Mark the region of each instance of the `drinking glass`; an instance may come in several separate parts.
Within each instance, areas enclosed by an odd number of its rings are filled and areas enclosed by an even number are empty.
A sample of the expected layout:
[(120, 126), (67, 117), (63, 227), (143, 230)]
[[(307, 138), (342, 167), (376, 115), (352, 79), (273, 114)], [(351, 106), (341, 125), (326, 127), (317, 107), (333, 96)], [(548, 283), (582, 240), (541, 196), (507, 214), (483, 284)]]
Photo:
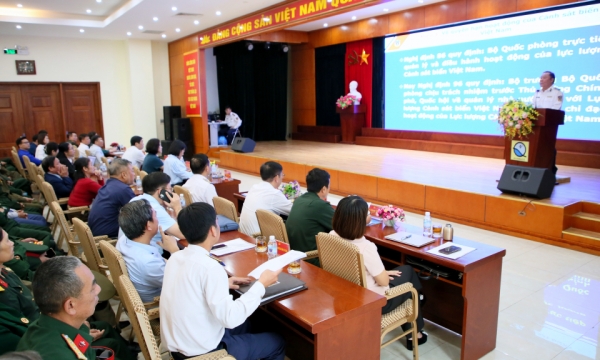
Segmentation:
[(302, 271), (301, 266), (299, 261), (293, 261), (288, 265), (288, 269), (287, 270), (289, 274), (298, 274)]
[(433, 233), (432, 237), (435, 238), (441, 238), (442, 236), (442, 226), (443, 225), (435, 223), (437, 224), (433, 224), (432, 229), (432, 233)]
[(261, 253), (263, 253), (267, 251), (267, 240), (266, 236), (257, 236), (256, 239), (256, 246), (255, 248), (256, 252)]

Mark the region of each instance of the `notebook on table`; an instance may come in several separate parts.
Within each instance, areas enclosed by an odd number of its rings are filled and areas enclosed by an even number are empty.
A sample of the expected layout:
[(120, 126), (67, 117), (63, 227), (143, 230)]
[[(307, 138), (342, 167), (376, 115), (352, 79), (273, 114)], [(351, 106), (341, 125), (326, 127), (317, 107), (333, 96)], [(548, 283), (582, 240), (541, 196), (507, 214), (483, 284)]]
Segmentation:
[[(277, 299), (303, 290), (307, 289), (305, 282), (300, 280), (295, 277), (283, 272), (278, 275), (278, 281), (274, 284), (266, 288), (265, 293), (261, 301), (261, 305), (264, 305)], [(246, 293), (256, 281), (254, 281), (247, 285), (242, 285), (235, 291), (241, 294)]]
[(416, 234), (412, 234), (407, 232), (399, 232), (385, 236), (385, 239), (409, 245), (416, 247), (422, 247), (435, 241), (435, 239)]

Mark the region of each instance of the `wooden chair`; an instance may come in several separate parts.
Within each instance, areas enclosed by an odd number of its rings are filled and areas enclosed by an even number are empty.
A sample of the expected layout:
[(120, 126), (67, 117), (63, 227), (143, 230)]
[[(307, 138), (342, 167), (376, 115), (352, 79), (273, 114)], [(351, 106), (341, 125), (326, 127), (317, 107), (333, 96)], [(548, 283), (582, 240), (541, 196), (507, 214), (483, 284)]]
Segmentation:
[(185, 201), (186, 205), (186, 206), (192, 204), (193, 202), (193, 200), (191, 194), (188, 189), (185, 188), (181, 186), (178, 185), (174, 187), (173, 191), (181, 197), (182, 195)]
[(133, 166), (133, 169), (136, 177), (139, 176), (140, 176), (140, 170), (137, 166)]
[(66, 215), (80, 213), (83, 211), (89, 211), (89, 207), (75, 207), (68, 210), (63, 210), (61, 206), (57, 201), (49, 202), (49, 212), (52, 213), (57, 226), (60, 230), (60, 234), (57, 241), (57, 245), (61, 248), (63, 239), (66, 239), (69, 250), (69, 254), (79, 258), (87, 265), (86, 258), (82, 254), (79, 248), (80, 246), (79, 242), (75, 240), (75, 235), (73, 232), (72, 226), (67, 219)]
[(28, 157), (24, 155), (22, 158), (24, 165), (24, 170), (26, 171), (27, 175), (27, 179), (31, 181), (32, 183), (36, 183), (36, 177), (38, 173), (37, 170), (33, 170), (32, 166), (37, 167)]
[(106, 157), (102, 157), (101, 160), (103, 164), (104, 162), (104, 164), (108, 170), (109, 166), (109, 163), (107, 158)]
[[(356, 284), (360, 286), (366, 287), (366, 272), (363, 257), (357, 246), (346, 240), (334, 235), (323, 233), (319, 233), (316, 238), (321, 267), (325, 270)], [(413, 349), (413, 358), (418, 360), (418, 334), (416, 322), (418, 311), (418, 303), (419, 295), (410, 282), (390, 289), (386, 292), (386, 299), (390, 299), (409, 292), (412, 294), (412, 299), (408, 299), (404, 303), (388, 314), (382, 315), (381, 326), (381, 343), (386, 334), (406, 323), (410, 323), (412, 327), (409, 331), (405, 331), (386, 342), (381, 344), (381, 349), (399, 339), (412, 333)]]
[(140, 179), (142, 180), (149, 174), (145, 171), (141, 170), (140, 173)]
[[(121, 275), (119, 283), (121, 287), (120, 291), (123, 295), (122, 299), (126, 310), (129, 315), (130, 321), (145, 360), (161, 360), (161, 354), (159, 350), (157, 341), (153, 330), (158, 324), (158, 320), (149, 320), (147, 312), (137, 292), (130, 279), (125, 275)], [(220, 350), (215, 352), (210, 353), (191, 358), (189, 359), (198, 360), (236, 360), (233, 357), (227, 354), (226, 350)]]
[(92, 156), (92, 152), (88, 149), (89, 150), (85, 150), (85, 152), (87, 156), (87, 157), (91, 157)]
[[(262, 209), (256, 210), (256, 216), (258, 221), (262, 236), (266, 236), (267, 238), (272, 235), (276, 237), (274, 238), (289, 244), (289, 241), (286, 228), (282, 218), (270, 211)], [(305, 260), (320, 257), (317, 249), (312, 251), (306, 252), (307, 257), (302, 260)]]
[(239, 218), (234, 203), (224, 198), (216, 196), (213, 200), (214, 207), (217, 214), (224, 216), (237, 223), (239, 223)]
[(11, 149), (11, 154), (14, 165), (17, 169), (17, 170), (21, 175), (23, 178), (27, 178), (27, 175), (23, 167), (23, 165), (18, 156), (18, 154), (16, 151), (12, 151)]

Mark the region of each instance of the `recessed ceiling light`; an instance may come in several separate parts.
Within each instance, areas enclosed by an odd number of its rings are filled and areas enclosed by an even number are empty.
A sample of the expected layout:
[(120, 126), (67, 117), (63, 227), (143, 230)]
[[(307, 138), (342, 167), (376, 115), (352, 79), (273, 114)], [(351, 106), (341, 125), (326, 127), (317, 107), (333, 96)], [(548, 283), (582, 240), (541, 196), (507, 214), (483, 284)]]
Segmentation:
[(83, 33), (86, 31), (83, 29), (78, 30), (81, 32), (79, 33)]
[(328, 24), (326, 23), (325, 22), (323, 26), (325, 27), (328, 27)]
[(22, 28), (21, 25), (16, 25), (17, 30), (18, 29), (21, 29)]
[(86, 12), (87, 14), (88, 12), (88, 14), (92, 12), (91, 9), (87, 9)]
[(170, 9), (173, 11), (177, 11), (177, 7), (174, 6)]
[(127, 35), (130, 36), (133, 34), (131, 32), (127, 32)]
[(101, 3), (103, 1), (101, 0), (96, 0), (97, 3)]
[(166, 34), (162, 34), (162, 36), (161, 34), (162, 38), (166, 38)]
[(180, 28), (176, 28), (175, 30), (176, 32), (180, 32), (181, 31)]
[(418, 0), (419, 3), (423, 3), (423, 0)]
[(21, 8), (24, 6), (21, 4), (17, 4), (17, 7)]
[(346, 26), (341, 26), (342, 31), (343, 30), (347, 30), (349, 28)]
[(221, 15), (221, 11), (216, 11), (216, 15), (219, 16)]
[(137, 27), (139, 28), (137, 29), (143, 30), (144, 27), (141, 25)]
[(386, 8), (383, 9), (384, 12), (388, 12), (388, 9)]
[(194, 22), (195, 25), (198, 25), (199, 23), (198, 19), (197, 21), (196, 19)]
[(156, 21), (154, 22), (158, 21), (158, 17), (153, 17), (153, 21)]
[(357, 17), (356, 16), (352, 16), (351, 20), (352, 18), (352, 20), (356, 20)]

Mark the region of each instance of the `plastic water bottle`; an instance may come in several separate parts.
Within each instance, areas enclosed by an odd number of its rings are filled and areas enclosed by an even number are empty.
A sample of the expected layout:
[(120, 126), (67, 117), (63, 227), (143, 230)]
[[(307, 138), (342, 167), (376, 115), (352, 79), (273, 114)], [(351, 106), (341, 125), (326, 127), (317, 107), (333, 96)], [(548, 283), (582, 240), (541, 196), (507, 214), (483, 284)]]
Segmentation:
[(432, 233), (432, 224), (430, 212), (426, 212), (425, 215), (423, 222), (423, 236), (429, 237)]
[(142, 181), (140, 177), (141, 176), (136, 176), (135, 185), (136, 183), (136, 189), (139, 191), (143, 190), (142, 189)]
[(277, 243), (274, 236), (272, 234), (269, 238), (268, 247), (268, 258), (271, 259), (276, 257), (277, 255)]
[(105, 179), (107, 179), (108, 176), (107, 169), (106, 165), (103, 162), (100, 167), (100, 170), (102, 174), (102, 177)]

